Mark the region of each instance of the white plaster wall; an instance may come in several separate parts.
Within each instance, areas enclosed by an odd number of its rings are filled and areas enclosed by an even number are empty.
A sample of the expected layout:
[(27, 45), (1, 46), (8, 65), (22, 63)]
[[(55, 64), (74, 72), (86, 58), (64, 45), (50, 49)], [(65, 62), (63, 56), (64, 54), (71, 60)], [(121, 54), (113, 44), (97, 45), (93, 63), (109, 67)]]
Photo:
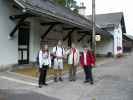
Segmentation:
[[(57, 45), (58, 40), (62, 40), (63, 38), (67, 33), (63, 31), (61, 31), (61, 25), (56, 25), (48, 34), (45, 38), (45, 44), (46, 42), (49, 46), (50, 51), (52, 51), (53, 47)], [(41, 35), (43, 35), (49, 27), (50, 26), (41, 26)], [(64, 43), (63, 46), (66, 47), (66, 44), (65, 46), (66, 43)]]
[(87, 9), (82, 8), (78, 10), (78, 13), (83, 16), (85, 16), (85, 10)]
[[(88, 40), (91, 38), (87, 35), (86, 35), (83, 40), (78, 43), (80, 53), (81, 52), (83, 51), (83, 47), (84, 45), (88, 45), (89, 48), (90, 44), (89, 42), (88, 44)], [(78, 36), (78, 38), (82, 37), (83, 36)]]
[[(40, 48), (40, 40), (41, 36), (45, 33), (49, 26), (41, 26), (40, 23), (42, 23), (38, 20), (33, 18), (34, 19), (30, 19), (31, 24), (30, 39), (30, 51), (29, 49), (30, 53), (30, 60), (31, 62), (36, 60), (36, 57), (38, 52)], [(60, 29), (58, 28), (62, 27), (57, 25), (53, 30), (49, 32), (48, 36), (45, 37), (45, 41), (49, 41), (44, 43), (44, 44), (47, 43), (48, 43), (50, 52), (52, 52), (53, 47), (56, 45), (58, 40), (65, 36), (66, 33), (62, 32), (64, 33), (60, 32), (56, 32), (56, 29)], [(65, 48), (67, 46), (66, 41), (64, 44)]]
[(36, 57), (40, 47), (40, 29), (38, 21), (33, 19), (31, 19), (29, 20), (31, 25), (30, 35), (30, 39), (29, 43), (30, 41), (29, 45), (30, 43), (29, 48), (29, 61), (31, 61), (31, 62), (36, 60)]
[(113, 35), (113, 39), (106, 41), (102, 41), (98, 43), (97, 41), (97, 53), (100, 54), (107, 54), (107, 52), (111, 52), (112, 50), (113, 55), (116, 56), (118, 54), (122, 54), (123, 53), (123, 49), (119, 50), (118, 52), (117, 47), (120, 46), (122, 48), (123, 48), (122, 43), (122, 34), (121, 25), (120, 24), (116, 25), (114, 29), (110, 30), (107, 31), (109, 32)]
[[(8, 0), (0, 0), (0, 65), (14, 64), (18, 62), (18, 34), (16, 33), (14, 38), (11, 40), (8, 39), (8, 36), (9, 34), (12, 30), (16, 24), (16, 23), (10, 20), (9, 17), (11, 15), (15, 14), (15, 11), (11, 8), (9, 3)], [(40, 38), (42, 34), (46, 31), (47, 27), (41, 26), (39, 21), (34, 19), (30, 19), (29, 21), (31, 22), (30, 41), (30, 61), (34, 61), (36, 60), (36, 56), (38, 51), (40, 47)], [(107, 52), (113, 52), (113, 50), (116, 55), (118, 53), (115, 48), (119, 45), (122, 46), (122, 36), (121, 27), (120, 24), (118, 28), (116, 28), (116, 29), (113, 34), (114, 34), (114, 40), (115, 38), (114, 44), (115, 44), (113, 48), (113, 44), (112, 40), (105, 41), (101, 41), (101, 42), (97, 44), (97, 53), (100, 54), (107, 54)], [(51, 41), (53, 40), (50, 40), (50, 50), (52, 50), (52, 47), (56, 45), (58, 40), (63, 38), (63, 37), (67, 35), (68, 32), (59, 32), (59, 30), (57, 30), (58, 32), (55, 31), (55, 29), (58, 29), (62, 26), (58, 26), (57, 24), (56, 28), (51, 32), (50, 32), (48, 37), (45, 38), (48, 39), (53, 39), (54, 42), (55, 40), (54, 45)], [(76, 42), (76, 46), (81, 50), (82, 50), (82, 47), (81, 46), (87, 42), (88, 38), (87, 36), (81, 43)], [(76, 31), (73, 36), (73, 40), (76, 41), (80, 36), (76, 34)], [(65, 41), (64, 44), (65, 47), (67, 47), (67, 41)], [(119, 37), (119, 43), (116, 39), (116, 37)], [(114, 47), (114, 51), (113, 49)]]
[(117, 47), (120, 46), (122, 48), (123, 48), (122, 43), (122, 34), (121, 25), (119, 24), (116, 28), (115, 26), (114, 35), (114, 53), (115, 55), (120, 54), (124, 53), (123, 52), (123, 49), (119, 50), (118, 52)]
[[(30, 61), (34, 61), (36, 60), (36, 56), (38, 51), (40, 47), (40, 38), (42, 34), (46, 31), (48, 27), (41, 26), (39, 21), (34, 19), (32, 19), (31, 24), (30, 42)], [(114, 38), (102, 36), (101, 41), (99, 42), (97, 42), (96, 51), (97, 55), (98, 54), (106, 55), (108, 52), (112, 52), (113, 55), (115, 55), (119, 52), (116, 53), (116, 48), (117, 44), (115, 39), (117, 38), (115, 36), (117, 36), (121, 37), (120, 42), (119, 40), (119, 45), (122, 45), (122, 40), (121, 42), (122, 37), (121, 36), (123, 35), (120, 32), (121, 32), (120, 27), (119, 25), (119, 31), (117, 31), (117, 32), (113, 30), (114, 31), (110, 31), (111, 34), (114, 35)], [(50, 48), (50, 51), (52, 51), (53, 46), (55, 46), (56, 45), (58, 40), (61, 39), (67, 35), (68, 31), (64, 32), (65, 31), (60, 31), (61, 26), (59, 25), (57, 25), (48, 35), (45, 39), (46, 40), (48, 40), (48, 44)], [(76, 30), (72, 36), (74, 38), (72, 39), (75, 43), (76, 41), (76, 47), (81, 51), (82, 51), (82, 47), (84, 44), (88, 44), (89, 45), (89, 43), (87, 43), (87, 42), (89, 38), (87, 35), (82, 41), (78, 43), (77, 40), (82, 36), (79, 36), (76, 32)], [(64, 43), (64, 47), (68, 47), (67, 40)], [(117, 28), (116, 30), (118, 30)], [(119, 32), (119, 35), (118, 33)]]
[(13, 14), (14, 11), (13, 10), (10, 6), (9, 2), (7, 1), (9, 0), (0, 0), (0, 66), (5, 65), (12, 64), (16, 64), (18, 60), (18, 44), (17, 46), (18, 42), (17, 33), (16, 33), (14, 38), (11, 40), (8, 39), (9, 33), (11, 32), (15, 25), (15, 23), (9, 19), (9, 16)]
[(116, 25), (114, 29), (110, 30), (107, 31), (109, 32), (113, 35), (113, 39), (106, 41), (102, 41), (99, 43), (97, 43), (97, 53), (100, 54), (105, 54), (109, 51), (113, 51), (112, 52), (114, 55), (115, 56), (120, 53), (121, 55), (123, 53), (123, 49), (122, 48), (119, 52), (117, 49), (118, 45), (119, 46), (123, 48), (122, 43), (122, 34), (121, 25), (119, 24), (120, 25)]
[(96, 47), (96, 53), (98, 54), (105, 55), (109, 52), (112, 52), (113, 55), (114, 53), (113, 47), (114, 49), (113, 44), (113, 38), (109, 37), (111, 38), (104, 37), (101, 37), (101, 41), (97, 42)]
[[(39, 51), (40, 45), (40, 38), (44, 32), (48, 29), (48, 26), (42, 26), (40, 25), (40, 21), (36, 19), (30, 19), (29, 21), (31, 22), (31, 26), (30, 37), (30, 60), (31, 62), (36, 60), (37, 52)], [(60, 31), (61, 26), (59, 25), (57, 25), (53, 30), (49, 32), (48, 36), (45, 37), (45, 40), (48, 41), (49, 48), (50, 52), (52, 52), (53, 47), (57, 45), (58, 40), (63, 39), (63, 37), (65, 37), (68, 33), (70, 31)], [(76, 42), (76, 47), (81, 50), (83, 48), (80, 46), (84, 44), (82, 42), (80, 43), (77, 42), (77, 40), (80, 36), (76, 33), (76, 30), (72, 35), (72, 41)], [(68, 40), (67, 40), (63, 42), (63, 47), (67, 48), (68, 46)]]

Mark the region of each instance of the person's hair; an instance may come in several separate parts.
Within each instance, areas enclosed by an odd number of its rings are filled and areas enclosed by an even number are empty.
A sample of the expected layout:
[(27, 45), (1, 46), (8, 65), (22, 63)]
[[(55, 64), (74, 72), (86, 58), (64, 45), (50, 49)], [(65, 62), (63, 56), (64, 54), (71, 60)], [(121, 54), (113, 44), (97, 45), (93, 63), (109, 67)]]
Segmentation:
[[(47, 44), (46, 44), (42, 46), (42, 51), (45, 52), (47, 51), (48, 53), (49, 49)], [(47, 49), (47, 50), (44, 49), (48, 48)]]
[(85, 44), (84, 43), (83, 48), (88, 48), (88, 46), (89, 45)]
[(92, 50), (91, 49), (90, 45), (88, 44), (89, 45), (85, 44), (84, 43), (83, 48), (87, 48), (88, 51)]
[(75, 46), (74, 47), (76, 46), (74, 42), (72, 42), (71, 46)]
[(64, 42), (62, 40), (58, 40), (58, 44), (60, 41), (60, 43)]

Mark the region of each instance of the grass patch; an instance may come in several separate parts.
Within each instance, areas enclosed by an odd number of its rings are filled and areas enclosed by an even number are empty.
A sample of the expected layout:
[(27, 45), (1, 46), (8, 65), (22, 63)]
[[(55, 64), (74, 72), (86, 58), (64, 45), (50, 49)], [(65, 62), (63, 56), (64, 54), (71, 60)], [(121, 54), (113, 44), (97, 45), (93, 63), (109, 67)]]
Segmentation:
[[(28, 76), (34, 77), (38, 77), (39, 72), (37, 67), (35, 66), (30, 65), (22, 68), (20, 68), (16, 69), (14, 72)], [(67, 72), (69, 69), (69, 65), (68, 64), (64, 64), (64, 72)], [(48, 76), (49, 76), (53, 75), (54, 71), (53, 69), (48, 69)]]
[[(31, 65), (25, 65), (27, 66), (22, 66), (20, 69), (18, 66), (18, 68), (14, 70), (14, 72), (24, 75), (34, 77), (38, 77), (39, 74), (37, 66)], [(96, 63), (103, 62), (104, 60), (108, 60), (107, 59), (106, 57), (97, 57), (96, 62)], [(69, 65), (68, 64), (64, 64), (64, 73), (68, 72), (69, 68)], [(48, 76), (49, 76), (53, 75), (54, 71), (53, 73), (53, 69), (49, 69), (48, 72)], [(79, 67), (78, 67), (79, 69), (81, 68)]]

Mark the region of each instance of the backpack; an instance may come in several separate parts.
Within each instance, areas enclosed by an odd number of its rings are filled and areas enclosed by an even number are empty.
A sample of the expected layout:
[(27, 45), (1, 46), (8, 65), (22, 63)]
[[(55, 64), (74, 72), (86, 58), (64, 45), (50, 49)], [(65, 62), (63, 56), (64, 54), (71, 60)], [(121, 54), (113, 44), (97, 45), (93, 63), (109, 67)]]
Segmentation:
[(36, 59), (36, 64), (39, 65), (39, 56), (40, 50), (37, 54)]
[(39, 65), (39, 53), (38, 51), (36, 58), (36, 64)]

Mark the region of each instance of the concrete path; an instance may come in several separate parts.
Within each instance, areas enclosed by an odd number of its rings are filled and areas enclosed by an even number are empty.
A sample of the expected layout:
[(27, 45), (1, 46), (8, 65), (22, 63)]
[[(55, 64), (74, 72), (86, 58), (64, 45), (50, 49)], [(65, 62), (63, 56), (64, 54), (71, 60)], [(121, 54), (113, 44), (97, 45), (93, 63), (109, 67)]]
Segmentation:
[[(6, 72), (0, 74), (0, 89), (3, 89), (0, 91), (8, 90), (12, 91), (10, 90), (17, 91), (15, 90), (23, 91), (27, 91), (32, 94), (37, 95), (35, 94), (39, 95), (44, 96), (44, 99), (37, 99), (40, 100), (50, 100), (133, 100), (133, 59), (133, 54), (130, 55), (119, 59), (114, 59), (98, 65), (94, 74), (95, 83), (94, 85), (86, 84), (83, 83), (84, 79), (84, 74), (82, 71), (78, 73), (76, 82), (69, 82), (66, 74), (63, 82), (61, 83), (62, 82), (55, 83), (51, 81), (49, 81), (49, 85), (40, 89), (37, 86), (37, 81), (36, 79), (32, 79), (28, 77), (25, 77), (21, 76), (11, 73)], [(34, 96), (32, 100), (36, 100)], [(20, 99), (15, 99), (18, 100)]]

